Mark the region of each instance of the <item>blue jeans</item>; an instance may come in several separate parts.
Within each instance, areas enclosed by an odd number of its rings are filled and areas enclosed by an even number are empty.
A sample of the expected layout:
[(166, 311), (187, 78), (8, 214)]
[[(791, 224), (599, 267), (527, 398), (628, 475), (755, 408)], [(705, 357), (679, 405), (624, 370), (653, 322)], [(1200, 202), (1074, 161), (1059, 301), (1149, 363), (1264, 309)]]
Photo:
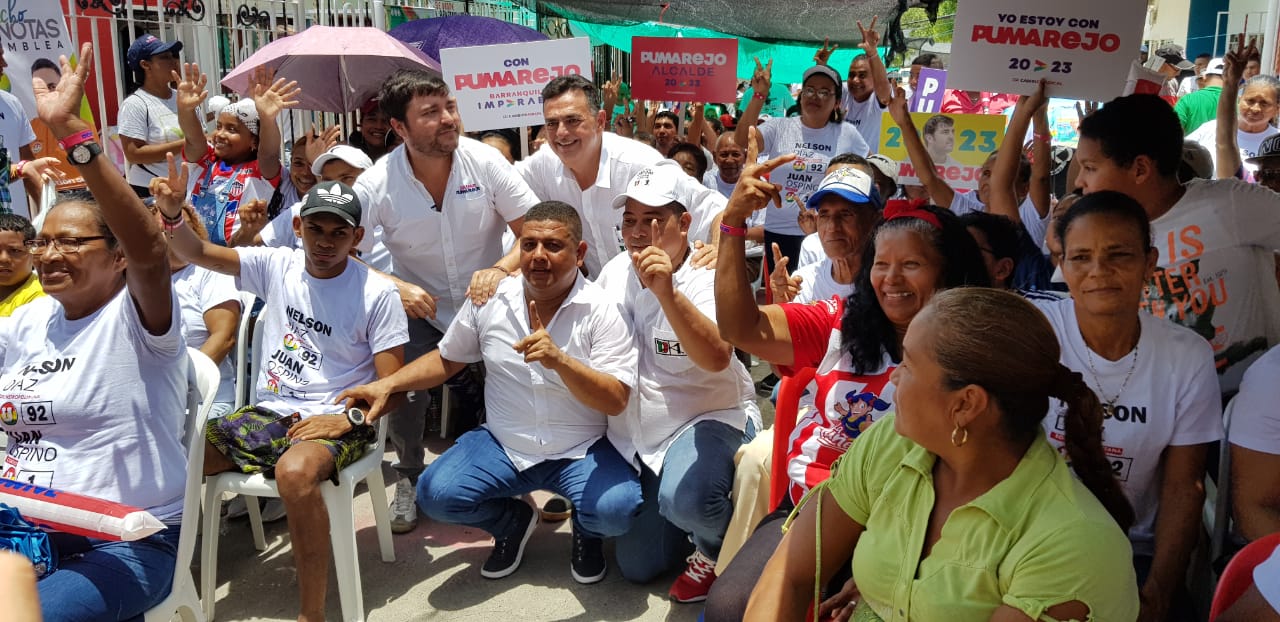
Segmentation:
[(520, 534), (526, 526), (517, 522), (516, 507), (526, 502), (513, 497), (537, 490), (547, 490), (568, 498), (573, 504), (573, 527), (586, 537), (612, 537), (626, 533), (641, 502), (641, 488), (635, 472), (604, 436), (594, 443), (583, 458), (547, 460), (522, 471), (516, 469), (499, 443), (487, 429), (481, 428), (464, 433), (455, 444), (426, 468), (417, 483), (417, 500), (420, 510), (433, 520), (483, 529), (499, 539)]
[(171, 591), (180, 530), (174, 526), (146, 538), (133, 542), (115, 542), (62, 533), (51, 534), (54, 550), (59, 559), (57, 571), (37, 582), (43, 617), (46, 622), (88, 622), (140, 620), (145, 612), (166, 598)]
[(734, 457), (741, 444), (755, 437), (754, 425), (748, 420), (746, 433), (719, 421), (702, 421), (682, 433), (669, 447), (664, 459), (660, 476), (642, 464), (640, 478), (644, 496), (644, 502), (631, 530), (616, 540), (616, 555), (623, 576), (630, 581), (640, 583), (648, 582), (672, 568), (682, 566), (693, 546), (713, 560), (717, 557), (733, 511), (730, 497), (735, 470)]

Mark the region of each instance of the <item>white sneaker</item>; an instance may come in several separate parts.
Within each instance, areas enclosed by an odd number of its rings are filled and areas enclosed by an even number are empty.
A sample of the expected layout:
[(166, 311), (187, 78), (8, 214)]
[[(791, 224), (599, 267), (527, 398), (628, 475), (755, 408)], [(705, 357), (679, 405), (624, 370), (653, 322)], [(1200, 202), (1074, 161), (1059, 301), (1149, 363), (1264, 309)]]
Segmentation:
[(416, 502), (416, 491), (413, 482), (407, 478), (400, 478), (396, 485), (394, 498), (390, 505), (391, 517), (390, 527), (392, 532), (398, 534), (408, 533), (416, 528), (418, 517)]

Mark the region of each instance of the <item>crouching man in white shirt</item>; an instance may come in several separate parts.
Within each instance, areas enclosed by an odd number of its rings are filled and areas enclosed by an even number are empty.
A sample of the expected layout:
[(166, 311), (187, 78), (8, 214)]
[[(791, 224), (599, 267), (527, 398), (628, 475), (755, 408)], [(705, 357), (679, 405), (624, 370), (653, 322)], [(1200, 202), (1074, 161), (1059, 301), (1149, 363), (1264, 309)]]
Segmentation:
[(493, 549), (480, 574), (490, 580), (509, 576), (519, 567), (525, 545), (538, 523), (538, 513), (518, 496), (536, 490), (549, 490), (567, 498), (574, 504), (572, 574), (579, 583), (595, 583), (604, 578), (607, 568), (602, 549), (603, 539), (627, 533), (641, 501), (641, 488), (635, 472), (606, 436), (610, 417), (624, 414), (635, 380), (635, 348), (632, 333), (618, 306), (578, 271), (588, 251), (578, 213), (567, 204), (548, 200), (527, 211), (518, 241), (521, 276), (501, 281), (493, 297), (482, 307), (466, 300), (436, 349), (388, 377), (345, 392), (341, 398), (371, 403), (370, 417), (381, 415), (392, 395), (437, 386), (470, 363), (483, 361), (487, 371), (485, 390), (487, 420), (483, 427), (467, 433), (424, 471), (417, 484), (417, 505), (435, 521), (481, 528), (496, 537)]
[(682, 202), (678, 186), (683, 171), (674, 162), (663, 162), (640, 171), (613, 204), (614, 210), (624, 208), (620, 230), (627, 250), (607, 263), (597, 283), (621, 306), (635, 333), (638, 347), (637, 399), (633, 400), (625, 420), (634, 448), (626, 457), (638, 455), (644, 502), (631, 530), (617, 540), (617, 558), (624, 578), (645, 583), (687, 560), (686, 570), (669, 590), (670, 597), (679, 602), (703, 601), (715, 578), (714, 567), (733, 509), (730, 499), (735, 468), (734, 456), (741, 444), (753, 437), (760, 421), (752, 384), (744, 365), (733, 355), (733, 347), (721, 338), (715, 321), (714, 270), (692, 267), (688, 237), (691, 217)]

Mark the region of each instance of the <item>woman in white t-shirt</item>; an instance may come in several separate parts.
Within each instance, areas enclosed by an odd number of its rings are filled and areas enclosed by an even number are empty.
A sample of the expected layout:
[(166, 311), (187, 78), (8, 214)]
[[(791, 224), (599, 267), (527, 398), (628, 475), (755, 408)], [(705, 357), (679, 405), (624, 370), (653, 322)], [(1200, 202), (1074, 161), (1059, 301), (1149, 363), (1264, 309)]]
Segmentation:
[(1247, 161), (1258, 154), (1261, 143), (1266, 139), (1280, 132), (1271, 123), (1280, 111), (1280, 79), (1269, 75), (1257, 75), (1240, 84), (1247, 58), (1258, 53), (1256, 48), (1250, 46), (1246, 48), (1242, 38), (1238, 48), (1227, 54), (1224, 60), (1223, 78), (1224, 82), (1218, 103), (1216, 118), (1204, 123), (1189, 134), (1185, 139), (1202, 144), (1210, 153), (1215, 167), (1214, 178), (1225, 178), (1241, 176), (1247, 181), (1254, 183), (1258, 165)]
[(75, 71), (63, 57), (62, 79), (53, 93), (38, 87), (35, 95), (40, 117), (59, 140), (72, 143), (71, 155), (89, 155), (76, 165), (94, 198), (66, 200), (51, 209), (37, 237), (27, 242), (46, 296), (22, 307), (0, 327), (0, 384), (5, 387), (0, 408), (0, 428), (9, 434), (2, 477), (145, 509), (168, 526), (157, 534), (132, 542), (116, 542), (57, 532), (50, 533), (58, 556), (57, 569), (37, 582), (44, 620), (136, 620), (170, 593), (176, 556), (187, 468), (184, 434), (187, 358), (161, 227), (93, 141), (94, 131), (79, 116), (83, 87), (94, 61), (92, 45), (83, 45)]
[(175, 93), (170, 86), (174, 72), (180, 69), (179, 56), (184, 44), (180, 41), (164, 42), (151, 35), (145, 35), (134, 41), (127, 53), (128, 67), (142, 75), (142, 84), (121, 103), (118, 128), (128, 168), (126, 178), (139, 197), (149, 197), (148, 185), (151, 179), (164, 172), (166, 152), (181, 153), (184, 135), (178, 123)]
[[(242, 312), (239, 292), (232, 276), (211, 271), (182, 260), (171, 249), (168, 258), (173, 286), (181, 315), (183, 335), (189, 347), (197, 348), (218, 366), (221, 377), (210, 417), (221, 417), (235, 409), (235, 365), (230, 354), (236, 343), (237, 331)], [(183, 209), (186, 222), (200, 239), (207, 240), (208, 235), (193, 208), (187, 204)], [(162, 218), (154, 205), (151, 209), (159, 223)]]
[[(1192, 330), (1140, 311), (1141, 293), (1157, 263), (1157, 251), (1152, 247), (1149, 221), (1141, 205), (1125, 194), (1105, 190), (1081, 197), (1055, 224), (1063, 246), (1062, 267), (1072, 298), (1054, 302), (1036, 302), (1054, 327), (1062, 347), (1061, 363), (1082, 375), (1103, 405), (1102, 443), (1114, 471), (1138, 515), (1129, 533), (1142, 599), (1143, 619), (1164, 619), (1176, 610), (1173, 601), (1180, 589), (1191, 552), (1200, 534), (1200, 514), (1205, 496), (1202, 486), (1209, 446), (1222, 438), (1221, 405), (1212, 347)], [(1065, 405), (1055, 401), (1043, 423), (1051, 443), (1063, 450)]]
[[(767, 119), (759, 128), (757, 146), (761, 155), (772, 157), (784, 154), (795, 154), (796, 158), (787, 165), (774, 171), (771, 178), (773, 182), (782, 186), (781, 209), (766, 210), (764, 247), (770, 250), (775, 242), (791, 266), (800, 266), (800, 247), (805, 235), (797, 220), (798, 214), (824, 177), (828, 162), (837, 155), (849, 152), (864, 157), (870, 152), (867, 144), (854, 126), (842, 122), (842, 112), (838, 109), (844, 91), (841, 75), (827, 64), (814, 65), (804, 72), (798, 105), (800, 109), (800, 116)], [(753, 92), (761, 95), (753, 96), (735, 129), (735, 142), (747, 146), (749, 128), (755, 127), (765, 99), (762, 95), (771, 91), (771, 64), (763, 67), (757, 60), (757, 67), (751, 82)], [(771, 253), (765, 252), (765, 273), (772, 273), (774, 260)]]

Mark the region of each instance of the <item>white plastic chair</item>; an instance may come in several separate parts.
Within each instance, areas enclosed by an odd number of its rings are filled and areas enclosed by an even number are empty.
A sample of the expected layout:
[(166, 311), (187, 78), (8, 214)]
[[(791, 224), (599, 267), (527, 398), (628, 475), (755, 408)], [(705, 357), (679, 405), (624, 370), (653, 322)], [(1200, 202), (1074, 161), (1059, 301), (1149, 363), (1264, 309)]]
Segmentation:
[(1224, 435), (1219, 448), (1218, 477), (1216, 483), (1209, 475), (1205, 476), (1206, 499), (1202, 515), (1203, 522), (1210, 536), (1209, 560), (1211, 563), (1222, 555), (1231, 528), (1231, 503), (1230, 499), (1231, 481), (1231, 457), (1230, 446), (1226, 434), (1229, 430), (1235, 400), (1233, 399), (1227, 404), (1223, 414)]
[[(235, 367), (235, 409), (237, 410), (245, 406), (253, 393), (254, 379), (252, 375), (255, 370), (250, 364), (249, 357), (251, 339), (250, 330), (254, 322), (251, 312), (258, 299), (252, 294), (247, 292), (240, 292), (241, 312), (240, 320), (237, 332)], [(254, 335), (258, 334), (255, 329)]]
[[(353, 505), (356, 484), (366, 480), (373, 508), (382, 561), (389, 563), (395, 561), (390, 524), (390, 515), (385, 483), (381, 468), (387, 430), (387, 417), (378, 420), (376, 441), (360, 459), (337, 473), (338, 485), (321, 484), (322, 495), (330, 522), (330, 537), (334, 563), (338, 570), (338, 588), (343, 617), (347, 622), (364, 622), (364, 613), (361, 579), (356, 551), (354, 513)], [(231, 492), (245, 496), (255, 548), (264, 552), (266, 545), (257, 497), (280, 497), (275, 480), (266, 478), (261, 474), (249, 475), (229, 471), (205, 479), (205, 507), (210, 508), (204, 518), (201, 560), (201, 592), (206, 619), (214, 620), (219, 513), (211, 509), (216, 508), (223, 492)], [(262, 325), (265, 308), (255, 325), (252, 343), (255, 356), (262, 355)]]
[(144, 622), (169, 622), (176, 613), (184, 622), (201, 622), (205, 619), (190, 567), (197, 535), (204, 450), (204, 424), (212, 407), (220, 381), (220, 372), (214, 363), (196, 349), (188, 348), (188, 375), (187, 420), (185, 434), (188, 451), (188, 465), (180, 535), (171, 591), (168, 597), (144, 614)]

